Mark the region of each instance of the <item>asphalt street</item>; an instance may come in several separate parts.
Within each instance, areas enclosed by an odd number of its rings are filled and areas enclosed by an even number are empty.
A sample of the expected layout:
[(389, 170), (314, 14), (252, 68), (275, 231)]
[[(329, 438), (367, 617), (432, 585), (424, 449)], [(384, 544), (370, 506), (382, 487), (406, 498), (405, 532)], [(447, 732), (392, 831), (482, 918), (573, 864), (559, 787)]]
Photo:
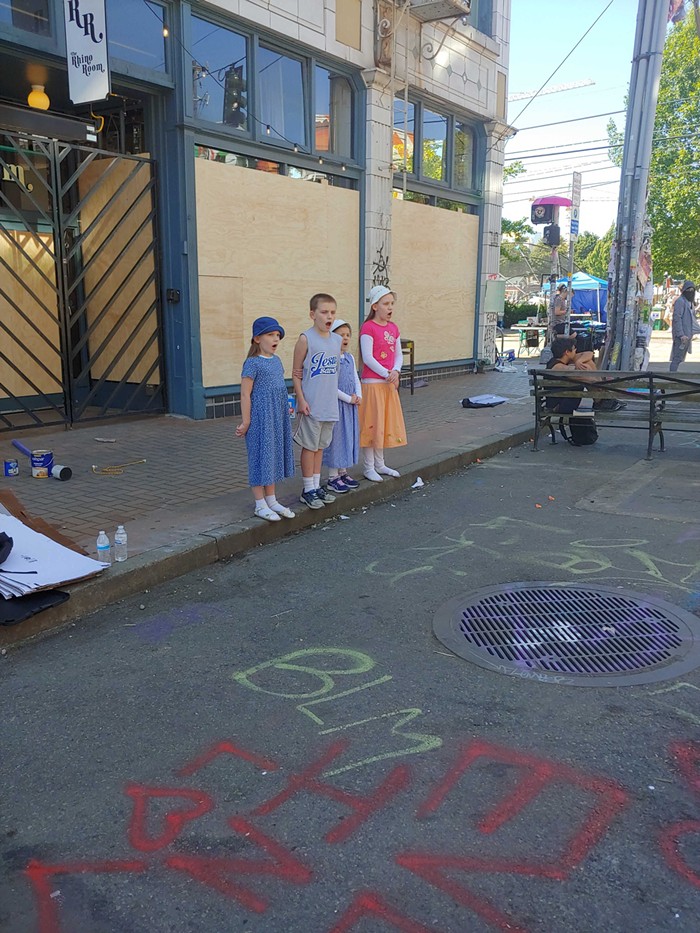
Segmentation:
[(606, 431), (595, 448), (521, 447), (380, 505), (346, 514), (285, 540), (126, 600), (65, 631), (0, 658), (3, 705), (0, 771), (0, 929), (5, 933), (132, 933), (261, 931), (265, 933), (529, 931), (533, 933), (627, 933), (631, 931), (698, 931), (700, 915), (700, 672), (638, 686), (576, 687), (495, 673), (453, 655), (432, 634), (433, 617), (444, 602), (483, 588), (537, 581), (602, 585), (661, 599), (694, 613), (700, 606), (698, 441), (693, 434), (667, 437), (668, 452), (647, 464), (641, 432)]

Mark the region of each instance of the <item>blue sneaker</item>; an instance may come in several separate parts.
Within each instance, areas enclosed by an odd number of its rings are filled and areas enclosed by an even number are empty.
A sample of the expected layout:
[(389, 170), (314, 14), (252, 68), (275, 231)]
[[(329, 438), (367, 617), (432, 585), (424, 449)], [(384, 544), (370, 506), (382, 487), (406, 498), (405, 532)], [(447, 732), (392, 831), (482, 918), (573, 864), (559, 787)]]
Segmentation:
[(329, 478), (327, 485), (332, 491), (341, 494), (347, 493), (350, 488), (344, 481), (340, 476), (330, 479)]
[(338, 477), (346, 487), (351, 490), (354, 489), (359, 488), (360, 483), (348, 474), (342, 474)]
[(300, 501), (312, 509), (319, 509), (324, 507), (324, 501), (318, 495), (316, 490), (312, 490), (308, 491), (303, 491), (300, 496)]
[(336, 501), (336, 497), (325, 488), (319, 488), (315, 490), (315, 492), (318, 498), (322, 501), (324, 505)]

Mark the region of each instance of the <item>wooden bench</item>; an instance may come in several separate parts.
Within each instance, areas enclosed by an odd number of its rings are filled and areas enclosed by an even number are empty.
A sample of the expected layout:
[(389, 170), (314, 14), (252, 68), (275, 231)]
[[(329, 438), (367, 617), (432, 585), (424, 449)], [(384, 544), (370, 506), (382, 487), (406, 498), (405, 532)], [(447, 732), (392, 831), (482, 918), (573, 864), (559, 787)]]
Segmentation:
[[(654, 439), (658, 435), (660, 451), (664, 451), (664, 430), (687, 432), (700, 432), (700, 373), (629, 372), (603, 371), (598, 374), (575, 371), (557, 371), (538, 368), (529, 370), (531, 390), (535, 403), (535, 428), (533, 449), (537, 451), (540, 434), (543, 428), (549, 429), (552, 443), (556, 443), (554, 423), (568, 424), (570, 420), (584, 414), (593, 414), (597, 427), (615, 427), (647, 430), (647, 459), (651, 459)], [(588, 400), (592, 403), (601, 400), (625, 401), (627, 407), (613, 411), (603, 409), (592, 411), (592, 405), (579, 407), (574, 415), (564, 415), (547, 408), (547, 398), (570, 398)]]

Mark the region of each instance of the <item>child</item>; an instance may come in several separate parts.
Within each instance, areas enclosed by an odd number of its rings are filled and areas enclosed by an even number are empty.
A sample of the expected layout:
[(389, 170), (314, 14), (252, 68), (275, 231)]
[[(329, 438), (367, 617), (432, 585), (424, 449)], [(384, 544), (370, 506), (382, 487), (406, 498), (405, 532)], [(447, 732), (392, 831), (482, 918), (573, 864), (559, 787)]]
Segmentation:
[(310, 317), (314, 325), (300, 335), (294, 350), (292, 375), (297, 402), (298, 423), (293, 439), (302, 449), (300, 459), (303, 483), (300, 501), (312, 509), (318, 509), (335, 500), (335, 496), (321, 487), (320, 477), (323, 452), (331, 443), (333, 428), (339, 417), (338, 404), (338, 370), (342, 338), (331, 332), (337, 309), (335, 300), (331, 295), (320, 293), (310, 298)]
[(242, 370), (241, 385), (241, 407), (242, 421), (236, 430), (236, 436), (246, 438), (249, 470), (249, 481), (255, 501), (255, 516), (270, 522), (280, 521), (280, 516), (290, 519), (295, 517), (295, 513), (277, 502), (275, 492), (275, 482), (294, 475), (294, 463), (287, 391), (282, 363), (275, 354), (279, 343), (286, 333), (277, 320), (271, 317), (260, 317), (253, 322), (251, 346)]
[(339, 420), (334, 427), (331, 445), (323, 451), (323, 464), (329, 467), (328, 487), (336, 493), (345, 493), (360, 486), (358, 482), (348, 474), (348, 468), (359, 460), (359, 425), (357, 409), (362, 397), (361, 387), (354, 358), (349, 351), (352, 327), (346, 322), (338, 318), (333, 325), (332, 332), (340, 335), (342, 339), (339, 369), (338, 394)]
[(364, 395), (360, 413), (360, 444), (362, 449), (364, 476), (371, 481), (380, 482), (383, 475), (398, 477), (399, 472), (386, 466), (384, 462), (384, 449), (406, 445), (406, 431), (398, 393), (399, 377), (403, 362), (399, 330), (392, 320), (395, 300), (395, 295), (388, 287), (377, 285), (369, 291), (370, 312), (360, 331), (360, 346), (363, 363), (362, 382)]

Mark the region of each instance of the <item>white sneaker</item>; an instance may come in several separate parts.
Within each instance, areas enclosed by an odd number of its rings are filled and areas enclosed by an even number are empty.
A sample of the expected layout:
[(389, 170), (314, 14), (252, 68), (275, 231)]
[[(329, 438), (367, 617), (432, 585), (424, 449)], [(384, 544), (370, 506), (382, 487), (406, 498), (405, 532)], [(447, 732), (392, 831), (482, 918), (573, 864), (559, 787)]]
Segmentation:
[(368, 469), (370, 470), (365, 470), (364, 474), (365, 478), (373, 482), (381, 482), (382, 478), (377, 471), (373, 469)]
[(255, 508), (254, 513), (256, 517), (272, 522), (281, 521), (280, 516), (267, 506)]
[(377, 471), (379, 474), (394, 477), (399, 477), (400, 473), (397, 471), (384, 465), (384, 466), (378, 468)]

